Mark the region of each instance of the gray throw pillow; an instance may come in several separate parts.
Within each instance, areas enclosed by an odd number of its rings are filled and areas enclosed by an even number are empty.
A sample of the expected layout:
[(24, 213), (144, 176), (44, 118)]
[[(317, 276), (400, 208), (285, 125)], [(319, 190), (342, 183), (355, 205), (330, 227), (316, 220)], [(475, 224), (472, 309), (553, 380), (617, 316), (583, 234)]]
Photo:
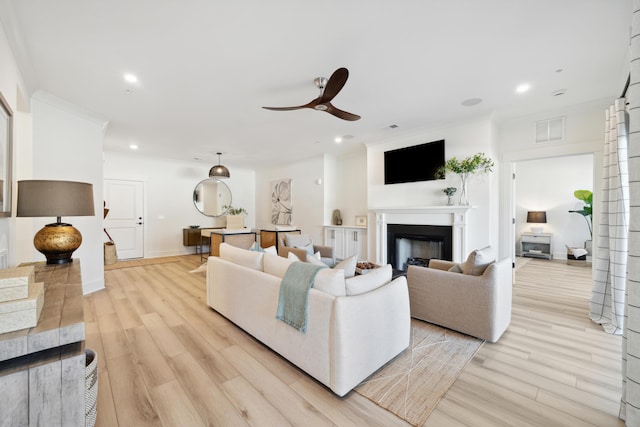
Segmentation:
[(466, 261), (460, 265), (463, 273), (471, 275), (482, 275), (487, 267), (495, 261), (495, 252), (491, 246), (488, 246), (481, 249), (477, 249), (470, 253)]

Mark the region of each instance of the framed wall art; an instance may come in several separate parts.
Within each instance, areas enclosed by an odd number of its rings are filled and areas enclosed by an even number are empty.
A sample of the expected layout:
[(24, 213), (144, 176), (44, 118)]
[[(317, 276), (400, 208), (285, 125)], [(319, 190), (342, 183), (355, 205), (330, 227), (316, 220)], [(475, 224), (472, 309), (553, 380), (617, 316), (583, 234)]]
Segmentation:
[(13, 115), (12, 111), (2, 93), (0, 93), (0, 217), (11, 217), (12, 198), (11, 194), (12, 188), (12, 146), (13, 140), (12, 135)]
[(282, 179), (280, 180), (272, 181), (271, 192), (272, 205), (271, 218), (271, 223), (281, 225), (292, 225), (292, 179)]
[(356, 226), (367, 226), (367, 216), (363, 215), (364, 216), (356, 216), (355, 221)]

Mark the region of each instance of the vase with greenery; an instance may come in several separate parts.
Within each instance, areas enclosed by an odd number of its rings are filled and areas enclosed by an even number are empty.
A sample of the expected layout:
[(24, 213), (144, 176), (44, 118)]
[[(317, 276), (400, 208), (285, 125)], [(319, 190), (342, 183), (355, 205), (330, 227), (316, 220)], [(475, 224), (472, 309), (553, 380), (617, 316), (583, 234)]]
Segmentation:
[(249, 213), (243, 208), (236, 208), (230, 205), (223, 205), (222, 208), (227, 212), (226, 221), (227, 219), (226, 227), (230, 229), (237, 229), (244, 228), (244, 215), (247, 215)]
[(453, 187), (448, 187), (442, 190), (447, 195), (448, 199), (447, 202), (447, 206), (449, 206), (453, 205), (452, 198), (455, 193), (457, 190), (457, 188)]
[(474, 174), (491, 172), (494, 165), (494, 162), (488, 157), (484, 153), (480, 152), (460, 160), (454, 157), (446, 161), (444, 165), (440, 167), (436, 173), (436, 177), (440, 178), (444, 178), (448, 172), (453, 172), (459, 176), (461, 183), (459, 205), (469, 205), (467, 186), (467, 182), (469, 177)]
[(585, 220), (587, 224), (590, 236), (590, 240), (592, 240), (592, 213), (593, 193), (589, 190), (575, 190), (574, 193), (574, 197), (584, 203), (582, 209), (578, 210), (569, 210), (570, 213), (576, 213), (582, 216)]

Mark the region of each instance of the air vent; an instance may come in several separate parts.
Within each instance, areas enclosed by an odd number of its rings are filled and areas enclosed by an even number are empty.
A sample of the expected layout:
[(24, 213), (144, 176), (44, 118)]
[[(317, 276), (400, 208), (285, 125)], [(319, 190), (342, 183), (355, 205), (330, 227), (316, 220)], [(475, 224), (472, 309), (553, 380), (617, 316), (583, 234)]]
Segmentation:
[(535, 142), (538, 143), (560, 142), (564, 140), (565, 117), (557, 117), (559, 118), (546, 119), (535, 123)]

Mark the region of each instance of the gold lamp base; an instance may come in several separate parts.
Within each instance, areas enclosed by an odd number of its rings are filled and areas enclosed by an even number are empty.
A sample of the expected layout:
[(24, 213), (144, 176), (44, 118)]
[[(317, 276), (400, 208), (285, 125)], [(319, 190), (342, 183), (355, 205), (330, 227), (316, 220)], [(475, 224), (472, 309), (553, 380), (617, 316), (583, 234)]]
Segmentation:
[(48, 224), (38, 231), (34, 237), (34, 245), (37, 250), (46, 256), (47, 264), (63, 264), (72, 262), (72, 254), (82, 244), (82, 237), (80, 232), (70, 224), (61, 223)]

